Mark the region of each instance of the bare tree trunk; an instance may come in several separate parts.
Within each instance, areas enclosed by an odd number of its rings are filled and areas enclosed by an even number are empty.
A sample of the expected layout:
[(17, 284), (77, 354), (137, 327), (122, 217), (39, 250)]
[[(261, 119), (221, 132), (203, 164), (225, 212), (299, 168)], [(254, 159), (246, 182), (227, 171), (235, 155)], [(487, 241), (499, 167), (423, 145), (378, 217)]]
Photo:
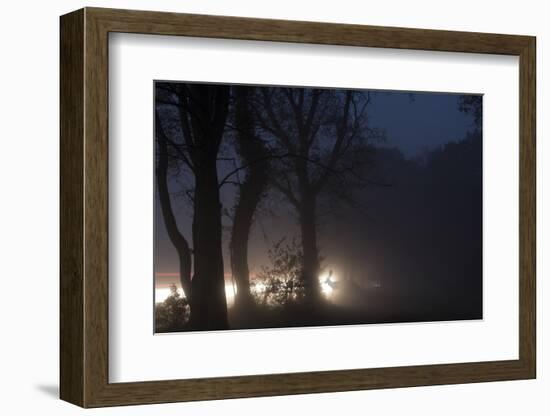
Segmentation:
[(217, 173), (217, 158), (225, 127), (229, 100), (229, 87), (192, 84), (184, 86), (182, 101), (186, 104), (179, 109), (185, 138), (190, 148), (191, 159), (193, 163), (195, 176), (193, 232), (194, 275), (191, 283), (193, 294), (192, 298), (190, 324), (193, 329), (209, 330), (228, 329), (228, 323), (222, 245), (221, 206)]
[(170, 199), (168, 187), (168, 149), (166, 137), (158, 113), (156, 115), (155, 126), (157, 134), (158, 156), (156, 171), (157, 190), (159, 195), (159, 201), (167, 233), (178, 254), (180, 282), (186, 298), (190, 301), (192, 296), (191, 283), (191, 268), (192, 266), (191, 253), (188, 243), (184, 236), (179, 232)]
[(231, 235), (230, 248), (231, 263), (233, 275), (237, 284), (236, 305), (243, 306), (250, 304), (251, 299), (248, 260), (248, 241), (253, 221), (253, 217), (265, 187), (265, 183), (263, 179), (258, 178), (258, 180), (251, 178), (241, 188), (241, 192), (237, 206), (235, 211), (234, 222)]
[(221, 214), (217, 175), (216, 160), (207, 160), (201, 164), (201, 168), (197, 170), (194, 197), (193, 239), (195, 267), (192, 282), (193, 295), (191, 305), (191, 327), (195, 329), (211, 330), (228, 329), (228, 324), (222, 246), (222, 233)]
[(317, 241), (316, 216), (316, 199), (314, 195), (306, 195), (301, 202), (299, 210), (299, 217), (301, 229), (301, 235), (303, 254), (303, 281), (305, 285), (306, 294), (306, 298), (313, 303), (317, 302), (321, 299), (320, 294), (320, 285), (319, 281), (320, 263)]
[(254, 215), (267, 186), (268, 174), (267, 150), (261, 140), (255, 136), (253, 120), (249, 106), (249, 95), (250, 89), (246, 87), (235, 87), (236, 97), (235, 122), (237, 131), (237, 149), (243, 165), (248, 165), (244, 182), (240, 188), (238, 201), (235, 208), (233, 226), (231, 234), (230, 249), (231, 264), (233, 276), (237, 284), (237, 291), (235, 301), (235, 307), (248, 307), (252, 302), (252, 297), (250, 291), (250, 281), (248, 263), (248, 243)]

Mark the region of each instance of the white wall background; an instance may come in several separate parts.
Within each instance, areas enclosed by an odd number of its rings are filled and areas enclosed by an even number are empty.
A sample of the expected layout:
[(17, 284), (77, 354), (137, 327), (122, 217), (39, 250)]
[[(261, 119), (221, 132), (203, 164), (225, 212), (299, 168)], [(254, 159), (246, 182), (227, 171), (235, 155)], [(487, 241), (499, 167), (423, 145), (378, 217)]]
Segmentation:
[(344, 412), (348, 414), (431, 415), (497, 414), (502, 415), (547, 415), (550, 409), (550, 362), (545, 355), (548, 333), (548, 308), (543, 303), (550, 299), (549, 286), (543, 281), (550, 263), (544, 258), (546, 243), (550, 238), (550, 227), (543, 214), (550, 204), (549, 193), (543, 189), (549, 179), (550, 147), (544, 140), (545, 102), (550, 101), (550, 84), (545, 76), (550, 70), (545, 64), (550, 54), (550, 29), (545, 2), (533, 0), (513, 1), (493, 1), (463, 0), (459, 2), (388, 0), (381, 2), (345, 0), (331, 1), (280, 0), (259, 2), (252, 0), (161, 0), (81, 1), (55, 0), (44, 2), (6, 2), (0, 16), (1, 45), (0, 80), (0, 187), (2, 194), (0, 209), (0, 258), (2, 285), (0, 308), (1, 337), (0, 350), (0, 409), (3, 414), (22, 414), (31, 413), (63, 415), (77, 414), (83, 410), (57, 400), (58, 390), (58, 123), (59, 51), (58, 16), (83, 6), (96, 6), (273, 18), (537, 35), (538, 39), (538, 254), (539, 378), (534, 381), (508, 382), (264, 398), (91, 410), (87, 414), (120, 415), (176, 415), (188, 414), (199, 415), (229, 413), (273, 415), (305, 412), (326, 415)]

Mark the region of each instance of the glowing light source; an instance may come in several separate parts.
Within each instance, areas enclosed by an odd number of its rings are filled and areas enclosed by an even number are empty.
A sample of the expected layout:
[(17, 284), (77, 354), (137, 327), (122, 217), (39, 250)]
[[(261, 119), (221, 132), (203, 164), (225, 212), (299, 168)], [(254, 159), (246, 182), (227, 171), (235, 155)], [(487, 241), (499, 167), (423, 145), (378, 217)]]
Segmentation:
[[(155, 290), (155, 303), (162, 303), (170, 296), (172, 292), (170, 287), (157, 287)], [(226, 298), (228, 306), (232, 306), (233, 305), (237, 289), (233, 284), (230, 283), (225, 285), (225, 290)], [(183, 291), (179, 286), (176, 292), (182, 297), (186, 297)]]
[(333, 290), (333, 288), (328, 283), (323, 281), (322, 283), (321, 281), (321, 290), (324, 295), (328, 297), (332, 294)]
[(225, 290), (227, 305), (231, 307), (234, 303), (237, 290), (236, 286), (231, 283), (225, 285)]
[(336, 280), (333, 276), (332, 270), (330, 270), (328, 275), (319, 277), (321, 288), (321, 292), (329, 299), (332, 295), (336, 286)]
[(253, 290), (257, 293), (263, 293), (265, 292), (267, 288), (265, 284), (262, 282), (258, 282), (253, 285)]
[[(171, 294), (171, 288), (169, 287), (162, 287), (160, 288), (156, 288), (155, 291), (155, 303), (161, 303), (165, 301)], [(181, 297), (185, 297), (183, 290), (181, 288), (177, 288), (177, 292)]]

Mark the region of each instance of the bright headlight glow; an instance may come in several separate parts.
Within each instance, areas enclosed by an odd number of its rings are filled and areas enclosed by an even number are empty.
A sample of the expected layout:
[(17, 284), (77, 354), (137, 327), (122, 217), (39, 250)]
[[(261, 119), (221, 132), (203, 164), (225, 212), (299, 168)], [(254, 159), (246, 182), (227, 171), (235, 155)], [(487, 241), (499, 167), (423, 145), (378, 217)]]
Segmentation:
[(321, 289), (322, 293), (326, 295), (326, 296), (330, 296), (333, 291), (333, 289), (328, 282), (321, 282)]
[(336, 283), (336, 282), (332, 274), (332, 272), (331, 271), (328, 275), (324, 275), (319, 278), (321, 287), (321, 291), (326, 297), (330, 297), (333, 294)]

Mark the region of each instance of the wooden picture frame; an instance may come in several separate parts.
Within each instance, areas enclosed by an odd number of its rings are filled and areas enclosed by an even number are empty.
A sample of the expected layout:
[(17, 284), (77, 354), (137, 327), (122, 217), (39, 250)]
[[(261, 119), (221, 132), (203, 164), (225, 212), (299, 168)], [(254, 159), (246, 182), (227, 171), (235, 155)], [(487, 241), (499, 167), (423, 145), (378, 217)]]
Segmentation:
[[(507, 380), (529, 379), (536, 377), (535, 274), (535, 93), (535, 37), (336, 24), (91, 8), (84, 8), (61, 17), (61, 156), (60, 381), (60, 395), (62, 399), (83, 407), (92, 407), (340, 391)], [(338, 45), (509, 55), (519, 56), (520, 84), (520, 184), (519, 359), (515, 360), (330, 371), (127, 383), (109, 383), (108, 374), (108, 48), (108, 35), (113, 32)]]

